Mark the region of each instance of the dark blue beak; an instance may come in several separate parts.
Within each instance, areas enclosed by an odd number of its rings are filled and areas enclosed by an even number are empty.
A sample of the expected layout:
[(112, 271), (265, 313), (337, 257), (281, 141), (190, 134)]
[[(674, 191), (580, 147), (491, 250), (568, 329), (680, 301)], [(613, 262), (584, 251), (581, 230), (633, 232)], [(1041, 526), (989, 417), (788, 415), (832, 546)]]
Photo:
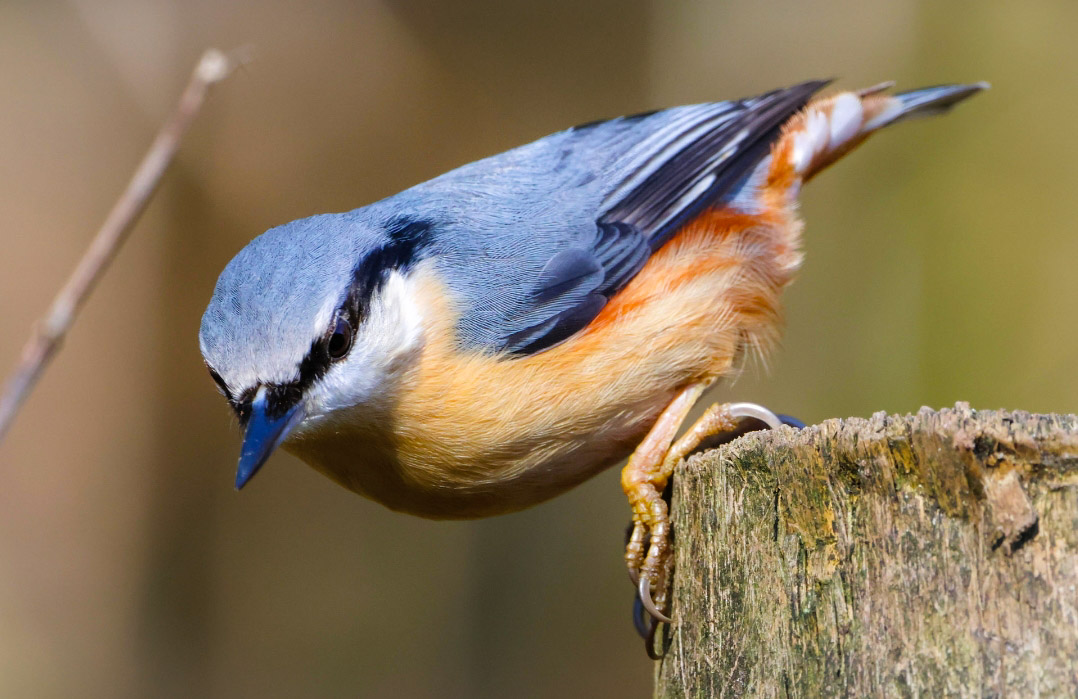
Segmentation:
[(251, 412), (247, 424), (238, 465), (235, 484), (237, 489), (241, 489), (255, 474), (279, 445), (283, 442), (290, 432), (305, 416), (300, 402), (290, 408), (284, 414), (270, 418), (267, 414), (267, 406), (264, 390), (260, 390), (251, 404)]

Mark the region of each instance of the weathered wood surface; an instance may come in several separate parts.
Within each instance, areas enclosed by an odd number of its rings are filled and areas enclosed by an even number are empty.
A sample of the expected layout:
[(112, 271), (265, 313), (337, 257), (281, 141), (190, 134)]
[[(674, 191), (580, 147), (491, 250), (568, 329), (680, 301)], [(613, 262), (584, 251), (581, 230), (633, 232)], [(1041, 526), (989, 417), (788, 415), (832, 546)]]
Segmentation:
[(673, 506), (676, 558), (673, 615), (677, 623), (665, 633), (666, 654), (656, 672), (656, 697), (719, 696), (806, 697), (826, 696), (995, 697), (1078, 696), (1078, 417), (973, 410), (961, 403), (954, 410), (830, 421), (806, 429), (756, 433), (682, 463), (675, 476)]

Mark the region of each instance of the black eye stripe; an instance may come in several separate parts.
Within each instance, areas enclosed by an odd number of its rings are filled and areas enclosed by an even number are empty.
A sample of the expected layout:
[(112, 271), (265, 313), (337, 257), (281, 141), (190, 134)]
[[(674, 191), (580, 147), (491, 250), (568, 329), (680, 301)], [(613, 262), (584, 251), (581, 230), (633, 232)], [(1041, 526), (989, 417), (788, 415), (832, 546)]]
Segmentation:
[(232, 405), (241, 426), (246, 426), (251, 414), (251, 398), (247, 398), (239, 402), (233, 402)]
[(373, 251), (358, 263), (353, 272), (353, 278), (341, 310), (353, 329), (357, 329), (368, 312), (371, 300), (384, 285), (393, 270), (409, 270), (420, 257), (422, 252), (431, 242), (432, 223), (401, 216), (390, 222), (386, 229), (389, 240), (387, 244)]
[(331, 355), (330, 346), (338, 319), (346, 320), (353, 336), (369, 312), (371, 300), (383, 288), (391, 271), (407, 271), (419, 260), (432, 239), (433, 226), (430, 222), (400, 215), (385, 226), (388, 242), (370, 253), (360, 260), (353, 271), (352, 280), (330, 328), (320, 337), (313, 341), (299, 368), (299, 378), (294, 382), (269, 387), (267, 395), (267, 410), (271, 417), (283, 415), (289, 408), (300, 400), (308, 388), (326, 374), (333, 361), (340, 358)]
[(213, 380), (227, 398), (231, 401), (232, 399), (232, 395), (223, 379), (215, 369), (207, 364), (207, 368)]
[(272, 420), (278, 418), (285, 414), (290, 408), (302, 400), (304, 389), (297, 381), (287, 384), (269, 386), (266, 394), (267, 414)]
[(214, 368), (206, 364), (208, 370), (211, 377), (226, 398), (230, 406), (236, 414), (239, 420), (241, 425), (245, 425), (250, 416), (251, 404), (254, 393), (253, 389), (249, 389), (245, 391), (238, 396), (234, 396), (221, 376)]
[[(314, 340), (300, 365), (298, 380), (286, 384), (266, 385), (267, 414), (272, 418), (280, 417), (301, 400), (309, 387), (327, 373), (333, 361), (345, 357), (351, 348), (356, 331), (369, 311), (371, 300), (384, 286), (392, 271), (407, 271), (422, 257), (422, 253), (431, 244), (433, 225), (429, 222), (400, 215), (386, 225), (387, 242), (358, 261), (344, 299), (335, 315), (331, 325), (322, 336)], [(212, 378), (224, 392), (242, 425), (246, 425), (250, 416), (255, 387), (250, 388), (237, 396), (231, 394), (222, 378), (212, 367), (208, 367)], [(349, 336), (343, 350), (340, 345), (334, 346), (339, 320), (347, 324)]]

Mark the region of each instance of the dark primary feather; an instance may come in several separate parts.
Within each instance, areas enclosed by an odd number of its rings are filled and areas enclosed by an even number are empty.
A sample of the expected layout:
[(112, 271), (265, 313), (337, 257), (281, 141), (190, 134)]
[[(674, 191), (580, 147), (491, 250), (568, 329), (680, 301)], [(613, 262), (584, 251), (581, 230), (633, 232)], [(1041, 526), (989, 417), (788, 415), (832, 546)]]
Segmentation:
[(776, 90), (757, 97), (726, 104), (730, 107), (714, 116), (697, 137), (673, 152), (661, 151), (655, 155), (657, 168), (625, 195), (613, 201), (598, 222), (620, 222), (635, 226), (646, 234), (653, 248), (657, 249), (682, 224), (701, 212), (704, 208), (717, 202), (767, 154), (783, 123), (804, 106), (810, 97), (825, 85), (828, 81), (811, 81), (789, 88)]
[(596, 221), (598, 233), (589, 248), (574, 247), (557, 252), (545, 266), (532, 291), (528, 316), (540, 315), (540, 321), (504, 336), (503, 348), (517, 355), (528, 355), (553, 346), (584, 328), (602, 309), (609, 298), (629, 282), (649, 258), (684, 223), (719, 201), (766, 156), (783, 123), (803, 106), (826, 82), (814, 81), (737, 102), (719, 103), (713, 113), (672, 132), (666, 144), (625, 176), (608, 198), (608, 205)]
[(784, 122), (799, 110), (825, 82), (813, 81), (740, 101), (684, 106), (572, 128), (462, 167), (350, 214), (388, 231), (403, 215), (431, 222), (423, 256), (438, 273), (458, 312), (457, 334), (462, 347), (525, 356), (545, 350), (585, 328), (615, 294), (633, 279), (650, 257), (682, 225), (708, 207), (730, 200), (768, 153)]

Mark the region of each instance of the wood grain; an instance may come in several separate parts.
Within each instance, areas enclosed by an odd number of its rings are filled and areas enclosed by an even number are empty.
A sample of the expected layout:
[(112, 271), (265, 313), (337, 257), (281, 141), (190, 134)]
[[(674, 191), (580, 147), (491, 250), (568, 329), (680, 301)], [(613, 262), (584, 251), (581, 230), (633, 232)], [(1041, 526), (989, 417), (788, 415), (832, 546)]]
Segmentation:
[(1078, 693), (1078, 417), (976, 410), (959, 403), (953, 410), (831, 421), (804, 429), (754, 433), (718, 449), (692, 457), (676, 471), (673, 498), (676, 563), (673, 610), (676, 623), (665, 635), (666, 655), (656, 669), (656, 697), (929, 696), (993, 697), (1072, 696)]

